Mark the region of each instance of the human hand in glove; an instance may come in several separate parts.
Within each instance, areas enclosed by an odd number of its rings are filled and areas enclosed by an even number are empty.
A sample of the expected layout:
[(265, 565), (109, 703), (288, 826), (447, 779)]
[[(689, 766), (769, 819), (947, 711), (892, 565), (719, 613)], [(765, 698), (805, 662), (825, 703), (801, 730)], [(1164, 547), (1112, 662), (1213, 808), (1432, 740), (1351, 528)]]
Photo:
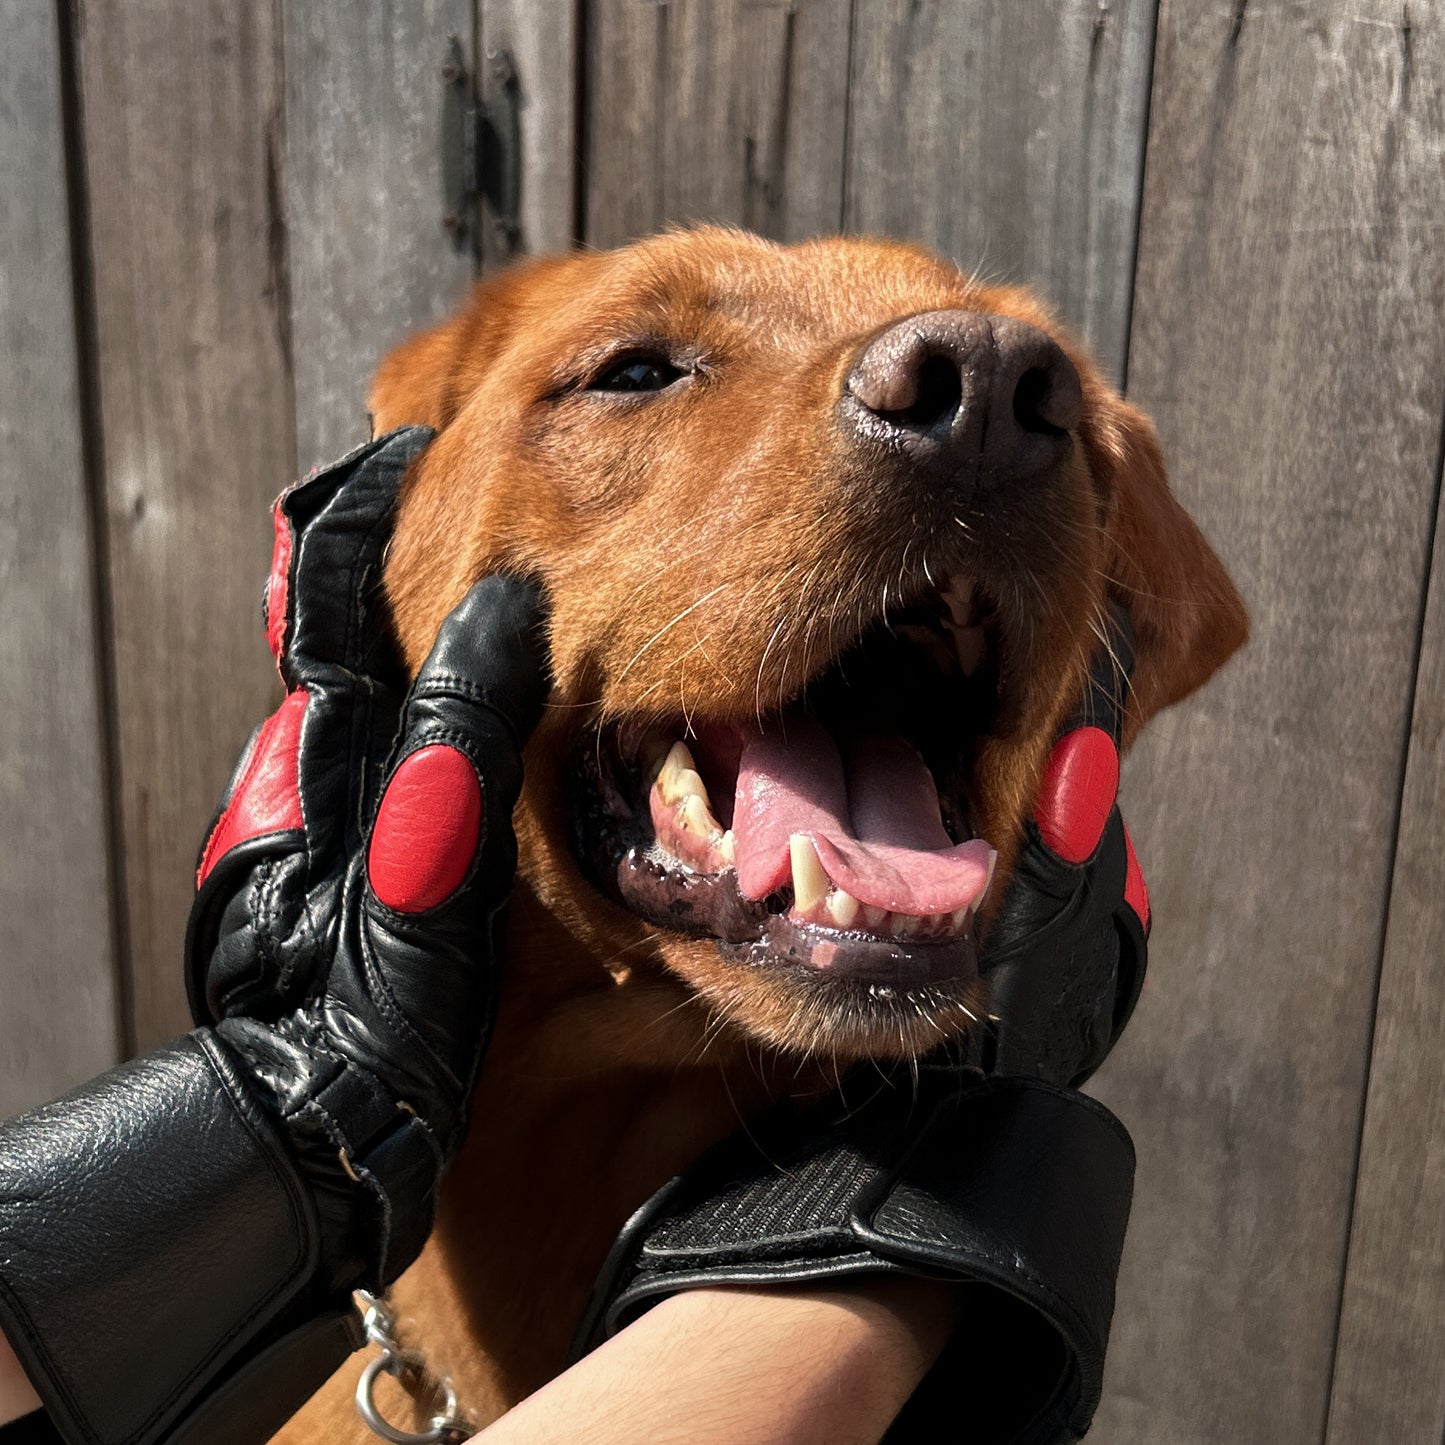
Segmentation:
[(381, 612), (380, 569), (401, 476), (432, 433), (410, 428), (380, 439), (288, 491), (276, 506), (277, 546), (267, 597), (267, 632), (288, 696), (247, 747), (204, 849), (187, 946), (195, 1033), (105, 1075), (65, 1099), (0, 1127), (0, 1324), (64, 1439), (99, 1445), (266, 1438), (361, 1339), (349, 1290), (385, 1286), (417, 1255), (432, 1225), (438, 1180), (459, 1146), (494, 1010), (500, 913), (516, 867), (511, 815), (521, 784), (521, 750), (549, 689), (541, 598), (532, 583), (498, 576), (477, 583), (448, 619), (413, 685), (404, 695)]
[(964, 1284), (962, 1323), (885, 1438), (894, 1442), (965, 1440), (971, 1445), (1044, 1445), (1083, 1437), (1097, 1405), (1117, 1271), (1132, 1191), (1133, 1148), (1119, 1120), (1073, 1088), (1100, 1063), (1130, 1015), (1143, 975), (1149, 911), (1143, 881), (1117, 809), (1118, 746), (1132, 653), (1127, 619), (1119, 612), (1078, 706), (1052, 752), (1013, 877), (979, 961), (991, 997), (988, 1024), (966, 1042), (881, 1081), (872, 1067), (855, 1072), (838, 1096), (806, 1109), (787, 1104), (715, 1149), (656, 1195), (626, 1226), (604, 1269), (577, 1342), (586, 1350), (677, 1291), (720, 1285), (775, 1285), (908, 1274)]

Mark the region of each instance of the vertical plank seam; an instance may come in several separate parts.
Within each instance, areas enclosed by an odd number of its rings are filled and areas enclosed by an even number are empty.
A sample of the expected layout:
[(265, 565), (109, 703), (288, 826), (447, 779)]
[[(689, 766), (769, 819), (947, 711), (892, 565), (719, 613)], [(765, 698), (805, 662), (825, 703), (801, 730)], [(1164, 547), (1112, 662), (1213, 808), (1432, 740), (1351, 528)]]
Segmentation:
[(115, 1048), (118, 1059), (132, 1056), (137, 1046), (123, 822), (120, 793), (119, 724), (107, 520), (106, 473), (101, 410), (93, 252), (84, 141), (85, 131), (75, 8), (77, 0), (55, 0), (58, 29), (62, 126), (81, 453), (94, 656), (102, 813), (108, 896), (107, 911), (115, 1005)]
[(277, 76), (276, 107), (264, 125), (266, 198), (267, 210), (267, 265), (273, 293), (274, 320), (285, 380), (284, 393), (289, 398), (291, 413), (291, 474), (299, 470), (301, 450), (299, 427), (301, 409), (296, 394), (297, 374), (294, 351), (295, 315), (291, 282), (289, 213), (286, 153), (288, 141), (285, 0), (273, 0), (273, 62)]
[[(471, 247), (472, 275), (474, 280), (482, 276), (489, 247), (485, 229), (490, 220), (483, 194), (485, 187), (486, 144), (480, 128), (474, 128), (473, 143), (477, 149), (474, 177), (474, 192), (469, 198), (471, 213), (468, 219), (473, 240)], [(485, 42), (484, 0), (471, 0), (469, 7), (470, 33), (468, 38), (470, 53), (466, 61), (467, 102), (479, 120), (486, 114), (483, 104), (483, 74), (487, 61)]]
[(848, 230), (849, 200), (849, 183), (851, 168), (851, 150), (853, 129), (854, 63), (858, 0), (850, 0), (848, 18), (848, 34), (845, 55), (845, 84), (838, 227), (840, 233)]
[(1333, 1411), (1335, 1381), (1354, 1234), (1363, 1147), (1370, 1094), (1383, 969), (1395, 894), (1397, 864), (1426, 622), (1430, 594), (1445, 471), (1445, 393), (1442, 393), (1430, 510), (1428, 515), (1409, 692), (1406, 702), (1387, 866), (1388, 883), (1378, 937), (1368, 1022), (1362, 1087), (1357, 1118), (1344, 1233), (1345, 1244), (1338, 1284), (1335, 1323), (1325, 1379), (1325, 1403), (1319, 1445), (1327, 1445)]
[(289, 186), (287, 156), (288, 139), (286, 45), (286, 0), (272, 0), (273, 46), (272, 62), (276, 79), (276, 106), (263, 128), (267, 215), (267, 268), (273, 294), (274, 322), (283, 373), (283, 401), (289, 402), (291, 446), (289, 476), (294, 479), (300, 471), (299, 409), (296, 393), (297, 371), (295, 363), (293, 294), (291, 283)]
[(590, 92), (588, 65), (591, 29), (591, 18), (588, 0), (574, 0), (573, 127), (571, 204), (572, 215), (569, 229), (575, 249), (587, 246), (587, 152), (590, 141)]
[(1163, 0), (1155, 0), (1150, 9), (1150, 22), (1147, 42), (1148, 68), (1141, 125), (1141, 137), (1138, 161), (1131, 258), (1128, 270), (1128, 289), (1125, 305), (1125, 323), (1119, 380), (1120, 393), (1127, 396), (1137, 284), (1137, 278), (1144, 208), (1145, 181), (1150, 149), (1149, 144), (1153, 94), (1159, 31), (1159, 15)]
[[(664, 126), (654, 123), (652, 139), (651, 156), (653, 209), (646, 228), (650, 231), (659, 230), (671, 213), (666, 161), (666, 135)], [(659, 106), (668, 94), (671, 71), (669, 48), (672, 36), (668, 0), (653, 0), (655, 50), (654, 73), (654, 106)]]

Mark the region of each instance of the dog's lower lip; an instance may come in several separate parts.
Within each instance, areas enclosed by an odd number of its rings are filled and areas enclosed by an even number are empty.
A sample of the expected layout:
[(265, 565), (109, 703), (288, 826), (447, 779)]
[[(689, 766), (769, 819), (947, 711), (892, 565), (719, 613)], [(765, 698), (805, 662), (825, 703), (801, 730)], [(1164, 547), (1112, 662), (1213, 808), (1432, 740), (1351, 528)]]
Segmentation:
[(798, 918), (786, 894), (763, 900), (748, 900), (739, 893), (734, 869), (705, 875), (683, 867), (655, 846), (631, 846), (615, 864), (612, 890), (628, 910), (671, 930), (715, 939), (723, 956), (740, 965), (797, 967), (822, 976), (909, 987), (973, 978), (976, 973), (976, 951), (973, 929), (939, 938), (893, 938), (858, 930), (837, 929)]
[(748, 944), (723, 945), (723, 953), (739, 962), (775, 963), (780, 960), (837, 978), (859, 980), (907, 988), (976, 977), (977, 957), (973, 933), (939, 942), (902, 943), (867, 934), (852, 934), (798, 921), (786, 913), (771, 918), (762, 938)]

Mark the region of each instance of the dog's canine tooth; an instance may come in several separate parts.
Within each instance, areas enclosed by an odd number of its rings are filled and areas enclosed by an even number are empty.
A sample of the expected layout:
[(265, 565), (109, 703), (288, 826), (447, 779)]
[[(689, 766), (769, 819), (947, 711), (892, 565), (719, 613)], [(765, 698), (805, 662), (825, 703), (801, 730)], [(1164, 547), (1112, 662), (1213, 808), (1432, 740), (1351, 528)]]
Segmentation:
[(971, 906), (975, 913), (980, 906), (987, 895), (994, 879), (998, 860), (998, 851), (993, 849), (990, 853), (985, 881), (982, 888)]
[(835, 888), (827, 896), (827, 913), (831, 922), (842, 928), (850, 928), (858, 917), (861, 907), (860, 901), (844, 890)]
[(950, 926), (952, 930), (961, 933), (968, 927), (973, 910), (973, 905), (966, 905), (953, 911), (950, 916)]
[(720, 856), (729, 864), (735, 863), (735, 839), (732, 829), (726, 829), (716, 841), (715, 846)]
[(830, 881), (811, 840), (804, 834), (795, 834), (789, 839), (796, 910), (802, 916), (810, 912), (825, 898), (830, 886)]
[(721, 838), (721, 829), (708, 807), (705, 796), (689, 791), (682, 799), (677, 816), (679, 824), (686, 833), (703, 840), (712, 841)]
[(657, 776), (656, 783), (663, 801), (669, 804), (678, 804), (690, 796), (699, 796), (707, 807), (710, 803), (705, 784), (696, 769), (692, 755), (683, 742), (677, 741), (672, 745)]

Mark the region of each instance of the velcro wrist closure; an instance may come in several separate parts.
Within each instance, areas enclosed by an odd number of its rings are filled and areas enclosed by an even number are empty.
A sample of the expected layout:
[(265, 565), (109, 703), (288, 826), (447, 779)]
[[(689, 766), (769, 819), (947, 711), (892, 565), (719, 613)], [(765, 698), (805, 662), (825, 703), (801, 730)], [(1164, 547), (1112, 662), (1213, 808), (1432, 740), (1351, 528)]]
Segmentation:
[[(713, 1151), (694, 1169), (662, 1190), (625, 1228), (595, 1292), (579, 1343), (589, 1349), (669, 1293), (711, 1284), (807, 1282), (863, 1272), (900, 1272), (968, 1283), (959, 1334), (895, 1426), (894, 1441), (1040, 1442), (1081, 1436), (1097, 1404), (1117, 1271), (1132, 1192), (1133, 1150), (1125, 1130), (1102, 1105), (1076, 1092), (1037, 1080), (999, 1078), (977, 1083), (954, 1072), (925, 1070), (918, 1090), (886, 1089), (856, 1111), (825, 1123), (780, 1114)], [(977, 1433), (978, 1415), (967, 1382), (983, 1380), (974, 1362), (962, 1370), (964, 1342), (968, 1361), (997, 1354), (988, 1387), (1012, 1378), (1012, 1408), (1000, 1411), (994, 1433)]]
[[(267, 1380), (295, 1408), (357, 1341), (337, 1319), (324, 1340), (304, 1325), (323, 1305), (310, 1299), (319, 1249), (314, 1208), (276, 1129), (259, 1109), (225, 1051), (204, 1030), (100, 1076), (68, 1097), (0, 1126), (0, 1324), (64, 1438), (89, 1445), (144, 1445), (176, 1438), (196, 1405), (288, 1332), (305, 1342), (304, 1393), (286, 1389), (287, 1370), (273, 1363)], [(316, 1366), (318, 1348), (330, 1364)]]

